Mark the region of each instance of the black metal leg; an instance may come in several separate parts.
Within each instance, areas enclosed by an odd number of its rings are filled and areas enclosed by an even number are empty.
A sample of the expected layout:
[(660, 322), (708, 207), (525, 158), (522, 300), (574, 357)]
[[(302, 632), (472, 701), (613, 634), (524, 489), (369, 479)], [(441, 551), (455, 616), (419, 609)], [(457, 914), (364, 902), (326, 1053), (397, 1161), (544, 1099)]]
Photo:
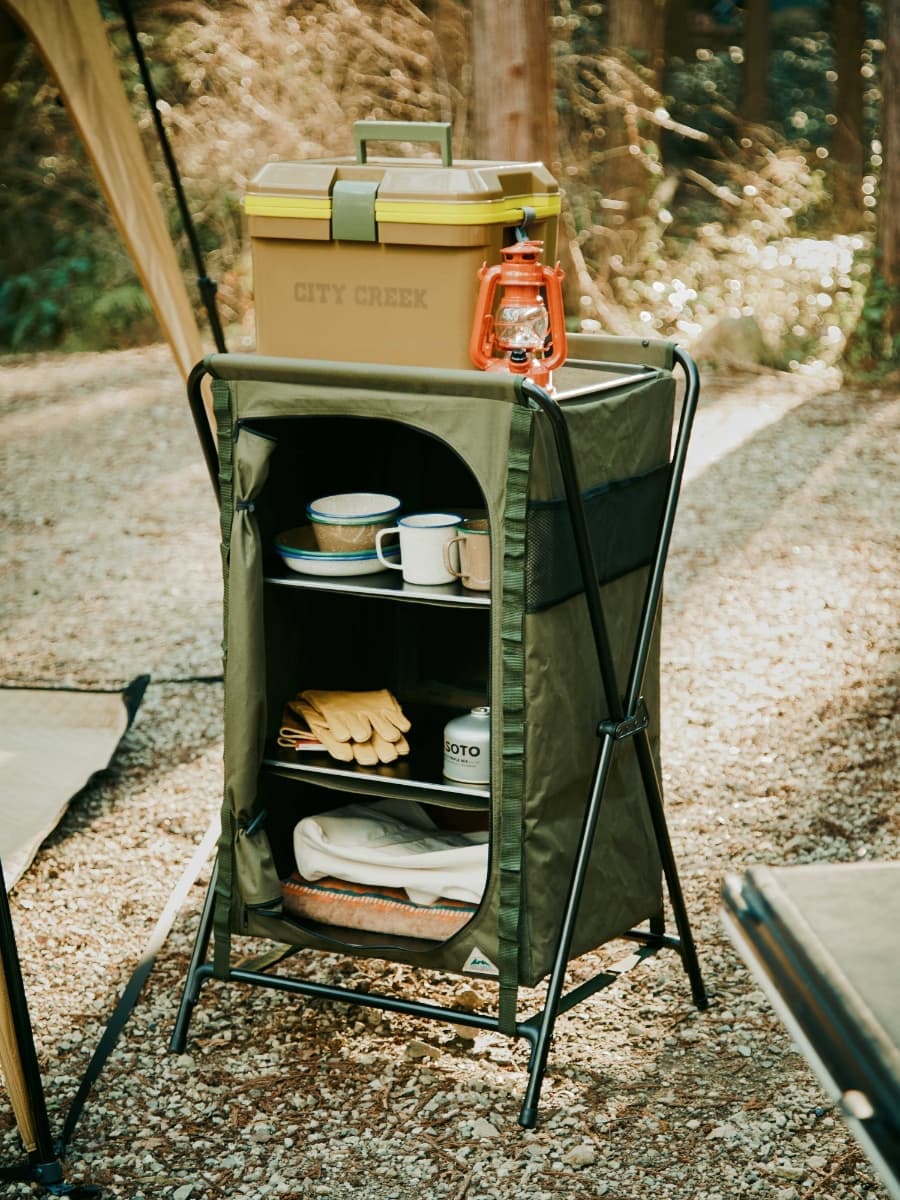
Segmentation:
[(552, 970), (549, 978), (543, 1013), (530, 1060), (528, 1085), (519, 1117), (519, 1124), (527, 1128), (533, 1127), (537, 1118), (537, 1109), (555, 1021), (564, 985), (570, 948), (575, 928), (603, 794), (611, 763), (614, 746), (614, 739), (608, 735), (602, 739), (594, 772), (590, 798), (586, 811), (572, 872)]
[(170, 1053), (182, 1053), (185, 1048), (189, 1023), (203, 983), (207, 977), (207, 973), (200, 970), (206, 962), (213, 926), (213, 917), (216, 885), (218, 872), (218, 860), (216, 860), (211, 875), (186, 978), (181, 1001), (169, 1045)]
[(693, 999), (698, 1009), (705, 1010), (709, 1005), (681, 887), (663, 808), (661, 791), (647, 731), (641, 730), (634, 739), (646, 797), (660, 855), (676, 926), (679, 935), (682, 960), (690, 981)]

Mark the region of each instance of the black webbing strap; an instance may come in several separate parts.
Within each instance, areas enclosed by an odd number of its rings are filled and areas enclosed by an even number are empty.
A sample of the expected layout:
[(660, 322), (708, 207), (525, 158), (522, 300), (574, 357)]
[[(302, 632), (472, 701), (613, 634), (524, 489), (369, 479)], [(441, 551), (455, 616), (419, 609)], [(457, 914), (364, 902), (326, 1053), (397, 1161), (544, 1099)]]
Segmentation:
[(500, 788), (498, 934), (499, 1000), (498, 1025), (501, 1033), (515, 1034), (520, 958), (522, 954), (522, 814), (525, 779), (524, 708), (524, 575), (528, 474), (531, 445), (533, 410), (518, 403), (512, 410), (509, 436), (506, 505), (504, 513), (504, 548), (501, 623), (503, 741), (502, 746), (502, 780)]
[[(230, 553), (232, 523), (234, 518), (234, 426), (231, 390), (227, 382), (217, 379), (212, 382), (213, 405), (217, 431), (218, 484), (223, 582), (223, 656), (227, 675)], [(219, 856), (216, 882), (214, 915), (213, 920), (214, 938), (213, 970), (216, 979), (227, 979), (229, 970), (231, 926), (230, 921), (230, 908), (232, 895), (234, 840), (237, 832), (234, 814), (229, 804), (225, 803), (222, 809), (222, 845), (228, 848), (226, 853)]]
[(176, 885), (145, 947), (140, 960), (118, 1002), (86, 1070), (69, 1110), (57, 1150), (62, 1158), (73, 1134), (86, 1100), (103, 1067), (116, 1045), (154, 964), (157, 955), (168, 935), (187, 894), (213, 852), (218, 836), (218, 818), (214, 818)]

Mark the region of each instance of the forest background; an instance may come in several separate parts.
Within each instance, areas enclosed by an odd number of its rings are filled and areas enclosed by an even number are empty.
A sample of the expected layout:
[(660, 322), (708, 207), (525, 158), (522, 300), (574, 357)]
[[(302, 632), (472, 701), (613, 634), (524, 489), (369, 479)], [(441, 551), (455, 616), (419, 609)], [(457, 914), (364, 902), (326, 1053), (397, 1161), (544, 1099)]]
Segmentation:
[[(862, 376), (896, 370), (900, 337), (896, 95), (900, 0), (433, 0), (329, 0), (320, 4), (287, 0), (134, 0), (130, 3), (208, 272), (218, 282), (218, 304), (230, 350), (253, 346), (252, 278), (240, 202), (248, 182), (267, 161), (351, 154), (353, 121), (361, 119), (452, 120), (455, 157), (543, 157), (562, 184), (565, 200), (560, 251), (566, 270), (570, 327), (660, 335), (686, 343), (704, 365), (754, 365), (810, 373), (836, 365)], [(0, 353), (104, 349), (160, 341), (160, 331), (60, 98), (37, 55), (5, 16), (0, 57)], [(101, 6), (187, 277), (196, 274), (120, 7), (104, 0)]]

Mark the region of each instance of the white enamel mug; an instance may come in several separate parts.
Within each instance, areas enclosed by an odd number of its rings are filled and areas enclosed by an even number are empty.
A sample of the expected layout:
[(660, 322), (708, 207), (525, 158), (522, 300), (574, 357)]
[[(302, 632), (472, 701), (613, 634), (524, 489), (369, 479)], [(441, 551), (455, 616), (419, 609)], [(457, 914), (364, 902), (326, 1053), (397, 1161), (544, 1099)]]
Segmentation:
[[(444, 560), (444, 546), (452, 540), (462, 519), (459, 515), (444, 513), (418, 513), (399, 518), (396, 526), (378, 531), (376, 538), (376, 554), (384, 567), (401, 571), (405, 582), (422, 585), (439, 585), (453, 582), (456, 576), (448, 570)], [(390, 560), (383, 554), (382, 543), (387, 534), (399, 534), (400, 550), (400, 562)], [(458, 553), (457, 558), (455, 565), (458, 572)], [(456, 546), (450, 552), (455, 554)]]

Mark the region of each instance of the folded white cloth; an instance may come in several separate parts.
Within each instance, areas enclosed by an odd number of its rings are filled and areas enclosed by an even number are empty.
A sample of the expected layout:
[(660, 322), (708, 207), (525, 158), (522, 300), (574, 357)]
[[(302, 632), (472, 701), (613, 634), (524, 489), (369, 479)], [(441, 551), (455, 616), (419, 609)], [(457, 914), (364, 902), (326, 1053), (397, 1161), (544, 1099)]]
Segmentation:
[(431, 904), (441, 897), (473, 903), (481, 901), (486, 882), (488, 859), (488, 834), (484, 832), (461, 833), (439, 830), (418, 804), (377, 801), (367, 804), (354, 804), (302, 819), (294, 829), (294, 848), (298, 873), (312, 881), (329, 876), (364, 885), (403, 888), (413, 903)]

